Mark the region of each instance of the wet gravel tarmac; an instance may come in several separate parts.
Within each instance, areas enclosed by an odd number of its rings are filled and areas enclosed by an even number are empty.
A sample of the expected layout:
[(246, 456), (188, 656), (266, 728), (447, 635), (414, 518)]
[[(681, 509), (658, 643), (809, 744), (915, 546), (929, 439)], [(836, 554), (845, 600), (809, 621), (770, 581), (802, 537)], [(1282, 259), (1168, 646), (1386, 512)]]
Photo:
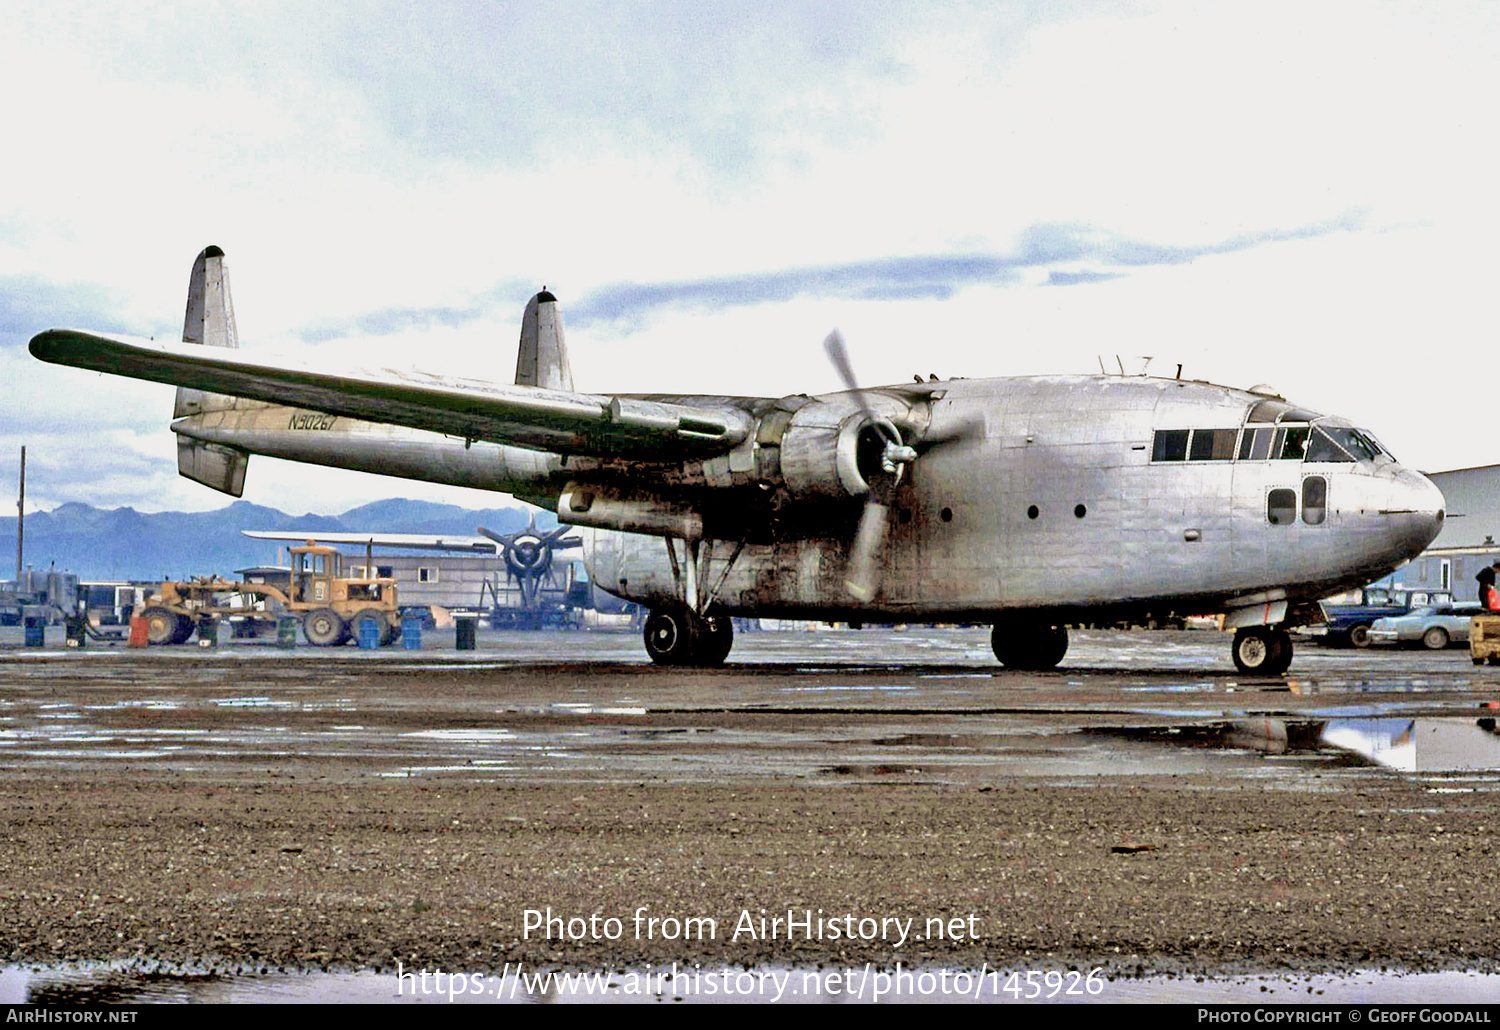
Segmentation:
[[(214, 969), (429, 968), (488, 972), (516, 962), (589, 968), (671, 963), (766, 966), (859, 963), (1224, 974), (1249, 970), (1493, 969), (1500, 932), (1495, 903), (1500, 670), (1472, 667), (1465, 652), (1357, 652), (1301, 648), (1290, 677), (1250, 681), (1233, 673), (1225, 637), (1210, 633), (1081, 633), (1056, 673), (1014, 674), (996, 668), (981, 629), (745, 634), (723, 671), (655, 670), (627, 634), (482, 634), (478, 652), (281, 651), (270, 647), (0, 651), (0, 815), (8, 841), (0, 860), (0, 958), (10, 962), (119, 961)], [(820, 933), (757, 923), (811, 910)], [(562, 926), (528, 932), (526, 912), (550, 910)], [(621, 920), (618, 937), (584, 927), (592, 917)]]

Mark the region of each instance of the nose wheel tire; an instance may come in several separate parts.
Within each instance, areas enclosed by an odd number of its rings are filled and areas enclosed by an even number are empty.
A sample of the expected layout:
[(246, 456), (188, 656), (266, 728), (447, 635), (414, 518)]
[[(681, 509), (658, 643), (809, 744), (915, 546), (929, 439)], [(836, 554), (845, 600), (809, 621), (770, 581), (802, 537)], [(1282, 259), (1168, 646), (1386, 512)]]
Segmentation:
[(717, 613), (701, 616), (683, 607), (656, 609), (646, 619), (643, 635), (646, 650), (654, 664), (667, 666), (711, 667), (721, 665), (730, 653), (733, 641), (733, 629), (730, 617)]
[(1266, 626), (1246, 627), (1236, 631), (1232, 648), (1232, 657), (1241, 674), (1275, 676), (1286, 672), (1292, 660), (1293, 649), (1289, 633), (1278, 628)]

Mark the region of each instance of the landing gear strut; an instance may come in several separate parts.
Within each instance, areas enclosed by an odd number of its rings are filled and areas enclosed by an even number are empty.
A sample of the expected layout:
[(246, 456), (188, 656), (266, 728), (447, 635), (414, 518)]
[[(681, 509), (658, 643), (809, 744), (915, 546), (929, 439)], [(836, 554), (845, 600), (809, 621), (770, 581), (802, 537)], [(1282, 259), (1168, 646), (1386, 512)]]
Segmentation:
[(1065, 626), (1018, 620), (996, 623), (992, 630), (991, 641), (992, 651), (1003, 666), (1011, 669), (1031, 671), (1042, 671), (1055, 668), (1066, 654), (1069, 641)]
[(1237, 668), (1243, 674), (1275, 676), (1283, 674), (1288, 670), (1293, 656), (1293, 646), (1289, 635), (1285, 630), (1275, 626), (1251, 626), (1236, 630), (1232, 648), (1232, 657)]
[(678, 603), (654, 609), (646, 620), (643, 637), (646, 649), (653, 663), (660, 665), (706, 667), (722, 665), (733, 646), (733, 626), (730, 618), (717, 603), (718, 594), (744, 547), (743, 543), (738, 544), (719, 573), (717, 581), (705, 596), (699, 585), (706, 583), (712, 545), (704, 552), (699, 539), (685, 540), (684, 560), (679, 561), (673, 541), (668, 537), (666, 543), (674, 577), (681, 599)]

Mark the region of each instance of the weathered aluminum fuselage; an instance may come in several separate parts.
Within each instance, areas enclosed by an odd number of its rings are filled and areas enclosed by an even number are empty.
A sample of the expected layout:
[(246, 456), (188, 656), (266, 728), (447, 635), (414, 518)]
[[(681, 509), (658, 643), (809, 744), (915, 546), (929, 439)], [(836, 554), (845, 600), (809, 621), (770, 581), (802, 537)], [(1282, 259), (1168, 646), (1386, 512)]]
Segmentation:
[[(1428, 479), (1388, 458), (1323, 460), (1253, 454), (1255, 430), (1294, 432), (1318, 425), (1346, 426), (1243, 391), (1197, 382), (1136, 377), (1092, 376), (962, 380), (870, 391), (872, 406), (916, 438), (942, 440), (906, 468), (892, 499), (879, 591), (868, 605), (854, 601), (845, 584), (849, 540), (864, 501), (843, 467), (828, 448), (859, 408), (848, 394), (746, 403), (762, 428), (728, 455), (708, 462), (664, 466), (614, 465), (248, 402), (173, 423), (178, 434), (248, 452), (416, 479), (502, 491), (557, 505), (566, 521), (580, 485), (652, 498), (671, 526), (701, 525), (706, 559), (698, 582), (733, 614), (879, 620), (981, 620), (1012, 609), (1045, 610), (1081, 620), (1133, 613), (1247, 611), (1257, 606), (1294, 604), (1378, 578), (1422, 551), (1441, 526), (1443, 499)], [(595, 531), (585, 556), (596, 585), (653, 607), (680, 598), (680, 587), (662, 537)], [(1163, 460), (1157, 434), (1202, 430), (1204, 453)], [(794, 430), (803, 424), (828, 427), (823, 438)], [(743, 539), (738, 556), (720, 583), (727, 561)]]

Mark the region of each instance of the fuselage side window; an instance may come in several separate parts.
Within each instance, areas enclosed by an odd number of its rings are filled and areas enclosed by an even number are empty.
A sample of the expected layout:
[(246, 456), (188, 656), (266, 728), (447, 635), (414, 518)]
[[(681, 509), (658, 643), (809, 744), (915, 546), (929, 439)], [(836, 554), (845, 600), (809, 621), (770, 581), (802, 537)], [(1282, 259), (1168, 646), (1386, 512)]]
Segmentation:
[(1302, 488), (1302, 518), (1307, 525), (1320, 525), (1325, 521), (1327, 501), (1327, 480), (1322, 476), (1308, 476), (1303, 479)]
[(1284, 488), (1277, 488), (1268, 492), (1267, 513), (1268, 521), (1273, 525), (1290, 525), (1295, 521), (1297, 500), (1295, 491)]
[(1183, 461), (1187, 458), (1189, 430), (1159, 430), (1155, 432), (1152, 460), (1156, 462), (1167, 461)]

